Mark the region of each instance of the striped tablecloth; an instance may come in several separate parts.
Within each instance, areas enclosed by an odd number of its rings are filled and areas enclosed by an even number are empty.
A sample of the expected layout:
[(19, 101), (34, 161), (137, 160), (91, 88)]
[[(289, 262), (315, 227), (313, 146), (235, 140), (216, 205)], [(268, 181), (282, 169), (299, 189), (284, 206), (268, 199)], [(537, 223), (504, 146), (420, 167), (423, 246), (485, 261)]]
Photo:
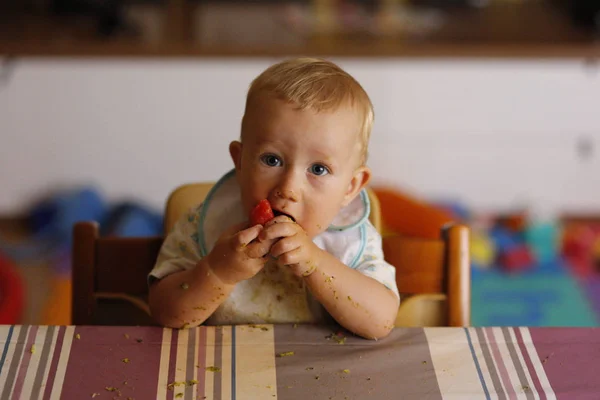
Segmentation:
[(600, 399), (600, 329), (590, 328), (397, 328), (385, 340), (369, 341), (323, 327), (307, 326), (267, 326), (208, 327), (180, 330), (146, 327), (0, 326), (0, 400), (15, 399), (198, 399), (382, 399), (496, 398), (501, 399)]

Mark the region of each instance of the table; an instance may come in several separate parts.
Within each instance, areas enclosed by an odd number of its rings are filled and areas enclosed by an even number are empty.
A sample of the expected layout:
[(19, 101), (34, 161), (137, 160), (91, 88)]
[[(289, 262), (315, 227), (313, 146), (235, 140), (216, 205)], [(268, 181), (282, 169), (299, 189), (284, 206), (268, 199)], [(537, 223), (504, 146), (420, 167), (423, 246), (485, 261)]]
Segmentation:
[(600, 328), (396, 328), (387, 338), (377, 341), (365, 340), (330, 327), (303, 325), (265, 325), (206, 327), (178, 330), (153, 327), (31, 326), (5, 326), (0, 326), (0, 399), (185, 399), (283, 399), (436, 399), (447, 398), (550, 399), (555, 398), (598, 399), (600, 395)]

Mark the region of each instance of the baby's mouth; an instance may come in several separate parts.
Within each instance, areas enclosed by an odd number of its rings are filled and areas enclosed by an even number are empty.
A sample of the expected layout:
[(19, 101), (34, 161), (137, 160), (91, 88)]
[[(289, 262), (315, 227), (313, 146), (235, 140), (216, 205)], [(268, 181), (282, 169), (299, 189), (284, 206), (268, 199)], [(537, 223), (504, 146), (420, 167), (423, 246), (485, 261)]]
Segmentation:
[(273, 213), (275, 217), (280, 216), (285, 216), (289, 218), (294, 222), (296, 222), (294, 217), (284, 212), (277, 210), (276, 211), (274, 208)]

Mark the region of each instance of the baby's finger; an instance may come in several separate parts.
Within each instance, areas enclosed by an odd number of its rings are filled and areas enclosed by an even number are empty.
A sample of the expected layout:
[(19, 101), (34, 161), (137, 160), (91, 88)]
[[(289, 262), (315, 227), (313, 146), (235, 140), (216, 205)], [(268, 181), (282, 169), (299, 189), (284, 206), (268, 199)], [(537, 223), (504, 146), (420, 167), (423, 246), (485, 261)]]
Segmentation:
[(272, 244), (270, 241), (267, 242), (255, 241), (251, 243), (246, 247), (246, 255), (251, 258), (261, 258), (268, 254)]
[(301, 246), (294, 249), (285, 253), (278, 257), (277, 262), (280, 265), (285, 266), (299, 264), (303, 262), (302, 256), (303, 252)]
[(272, 219), (264, 225), (266, 227), (265, 228), (278, 223), (293, 222), (294, 222), (291, 218), (285, 215), (280, 215)]
[(271, 247), (270, 254), (272, 257), (279, 258), (283, 255), (296, 249), (300, 247), (301, 243), (296, 236), (288, 237), (280, 240)]
[(234, 242), (237, 247), (243, 247), (249, 244), (253, 240), (257, 238), (259, 234), (264, 228), (260, 225), (257, 225), (241, 231), (234, 235)]
[(299, 228), (297, 224), (289, 222), (283, 223), (277, 223), (264, 228), (264, 229), (259, 235), (259, 241), (265, 241), (275, 239), (283, 237), (288, 237), (296, 234)]

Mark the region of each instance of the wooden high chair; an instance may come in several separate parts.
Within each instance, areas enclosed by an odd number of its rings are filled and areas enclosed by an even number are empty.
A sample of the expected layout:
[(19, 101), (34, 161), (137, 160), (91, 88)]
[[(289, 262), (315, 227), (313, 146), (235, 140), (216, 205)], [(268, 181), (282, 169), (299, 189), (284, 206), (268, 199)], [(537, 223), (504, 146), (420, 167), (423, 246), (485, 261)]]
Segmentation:
[[(149, 325), (154, 324), (149, 314), (147, 276), (153, 267), (162, 243), (163, 237), (135, 238), (100, 238), (96, 222), (79, 222), (74, 228), (73, 263), (73, 298), (72, 325)], [(470, 276), (468, 228), (461, 225), (449, 225), (441, 229), (441, 237), (437, 240), (430, 240), (392, 236), (383, 239), (384, 252), (387, 260), (396, 267), (399, 290), (404, 295), (399, 310), (396, 326), (468, 326), (470, 322)], [(165, 213), (165, 233), (170, 230), (178, 218), (190, 208), (200, 203), (213, 185), (200, 183), (180, 186), (168, 197)], [(381, 217), (379, 203), (375, 194), (368, 189), (371, 205), (371, 222), (381, 232)]]

